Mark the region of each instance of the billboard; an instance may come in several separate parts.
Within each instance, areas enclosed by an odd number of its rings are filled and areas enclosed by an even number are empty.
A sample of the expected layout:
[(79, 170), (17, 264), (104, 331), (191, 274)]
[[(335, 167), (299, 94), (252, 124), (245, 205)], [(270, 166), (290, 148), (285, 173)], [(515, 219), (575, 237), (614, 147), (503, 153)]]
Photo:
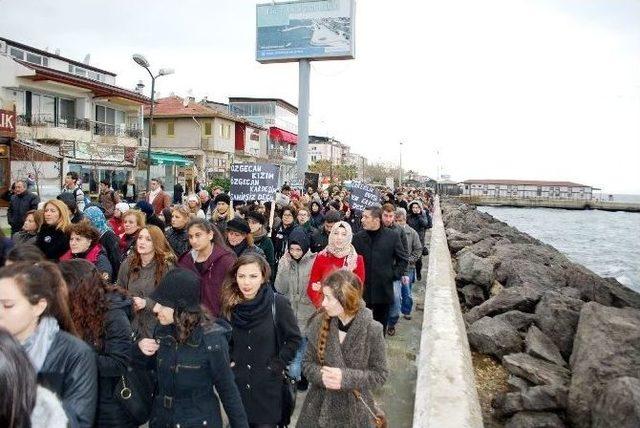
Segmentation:
[(311, 59), (315, 60), (330, 59), (351, 59), (355, 58), (354, 5), (354, 0), (312, 0), (295, 2), (258, 4), (256, 11), (256, 60), (262, 63), (296, 61), (300, 59)]
[(231, 165), (230, 171), (231, 175), (230, 192), (231, 199), (235, 201), (251, 201), (255, 200), (262, 201), (270, 201), (274, 199), (278, 186), (278, 166), (271, 164), (239, 164), (235, 163)]

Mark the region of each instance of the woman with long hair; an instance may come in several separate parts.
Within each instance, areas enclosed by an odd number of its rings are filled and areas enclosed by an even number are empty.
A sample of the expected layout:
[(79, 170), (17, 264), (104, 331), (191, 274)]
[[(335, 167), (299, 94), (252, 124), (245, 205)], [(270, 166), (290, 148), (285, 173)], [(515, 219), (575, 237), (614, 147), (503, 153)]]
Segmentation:
[(217, 317), (220, 313), (221, 303), (220, 295), (224, 278), (236, 259), (236, 255), (226, 246), (221, 234), (215, 226), (203, 219), (196, 218), (191, 220), (186, 227), (190, 245), (192, 249), (180, 257), (178, 265), (196, 273), (201, 278), (202, 303), (213, 316)]
[(43, 426), (50, 428), (66, 428), (68, 421), (61, 403), (52, 392), (42, 387), (37, 386), (37, 376), (32, 364), (20, 343), (13, 338), (11, 334), (4, 329), (0, 327), (0, 388), (3, 392), (0, 396), (0, 426), (10, 428), (21, 428)]
[(307, 294), (316, 307), (320, 307), (322, 300), (321, 282), (331, 273), (338, 269), (346, 270), (354, 273), (364, 285), (365, 274), (364, 261), (362, 256), (357, 254), (351, 242), (353, 237), (351, 227), (346, 221), (338, 221), (333, 226), (329, 234), (327, 247), (318, 253), (312, 268), (307, 289)]
[(199, 218), (205, 218), (205, 214), (201, 208), (201, 202), (199, 197), (195, 194), (190, 194), (187, 199), (187, 207), (193, 216)]
[(283, 407), (282, 394), (284, 370), (293, 359), (300, 344), (301, 338), (296, 318), (286, 297), (275, 293), (269, 283), (270, 274), (268, 264), (264, 258), (255, 254), (240, 256), (225, 278), (222, 295), (223, 303), (223, 314), (232, 324), (232, 346), (230, 351), (236, 384), (238, 385), (249, 423), (253, 426), (264, 428), (273, 428), (284, 424), (282, 420)]
[(124, 225), (123, 221), (124, 215), (130, 208), (128, 203), (124, 202), (121, 202), (117, 204), (116, 203), (113, 216), (107, 221), (109, 225), (119, 239), (124, 233)]
[(160, 322), (153, 338), (142, 339), (138, 342), (136, 359), (147, 369), (155, 369), (156, 393), (149, 423), (150, 428), (176, 426), (193, 427), (200, 426), (223, 427), (220, 409), (221, 401), (232, 428), (248, 428), (246, 416), (230, 365), (228, 349), (229, 325), (221, 319), (214, 322), (207, 317), (200, 304), (200, 280), (194, 272), (179, 268), (170, 270), (150, 296), (155, 302), (153, 310)]
[(153, 307), (155, 303), (150, 296), (162, 278), (175, 264), (176, 258), (161, 230), (155, 226), (150, 225), (144, 227), (139, 231), (134, 250), (131, 254), (121, 265), (116, 284), (127, 290), (132, 297), (135, 316), (132, 326), (134, 331), (138, 337), (151, 337), (157, 321), (153, 313)]
[(175, 254), (179, 257), (190, 250), (190, 247), (186, 227), (189, 221), (193, 216), (192, 214), (186, 206), (182, 205), (175, 208), (171, 211), (170, 222), (171, 225), (165, 230), (165, 235), (169, 243)]
[(303, 371), (310, 384), (296, 427), (308, 428), (329, 426), (360, 427), (375, 427), (373, 417), (368, 409), (377, 413), (372, 391), (380, 387), (385, 383), (388, 373), (382, 325), (373, 319), (372, 312), (366, 308), (362, 296), (362, 283), (354, 273), (347, 270), (337, 270), (322, 281), (322, 308), (309, 324), (307, 331), (308, 344), (303, 361)]
[(24, 223), (21, 230), (16, 233), (12, 236), (12, 239), (16, 245), (25, 244), (36, 244), (37, 234), (43, 222), (43, 216), (42, 211), (36, 210), (31, 210), (26, 213)]
[(123, 215), (124, 233), (120, 238), (119, 247), (120, 247), (121, 261), (123, 261), (135, 247), (135, 244), (138, 234), (142, 228), (146, 226), (145, 214), (138, 210), (129, 210)]
[(113, 275), (113, 269), (103, 247), (98, 240), (100, 236), (98, 231), (86, 218), (78, 223), (73, 224), (69, 227), (70, 239), (70, 250), (61, 256), (60, 260), (84, 259), (96, 266), (98, 270), (105, 280), (110, 282)]
[(32, 244), (24, 244), (15, 246), (10, 250), (8, 254), (5, 262), (5, 266), (11, 265), (11, 264), (23, 262), (30, 262), (34, 263), (42, 261), (45, 261), (45, 257), (41, 250), (36, 246)]
[(71, 224), (69, 208), (60, 200), (54, 199), (45, 203), (43, 211), (44, 221), (38, 233), (36, 240), (36, 244), (43, 252), (48, 260), (58, 261), (65, 252), (69, 250), (69, 237), (67, 231)]
[(80, 336), (97, 353), (98, 385), (98, 401), (95, 427), (129, 427), (133, 428), (137, 426), (130, 418), (114, 396), (114, 391), (119, 380), (126, 373), (127, 367), (131, 362), (132, 329), (130, 324), (131, 310), (131, 301), (121, 290), (113, 286), (109, 286), (95, 266), (83, 259), (74, 259), (60, 262), (60, 269), (69, 289), (70, 309), (73, 321)]
[(73, 426), (86, 427), (93, 427), (98, 387), (95, 353), (77, 336), (77, 331), (69, 310), (67, 286), (57, 266), (49, 261), (34, 263), (17, 263), (0, 268), (0, 300), (2, 307), (0, 314), (0, 327), (7, 329), (24, 347), (38, 375), (38, 383), (54, 392), (62, 401), (68, 418)]
[(84, 215), (99, 232), (99, 242), (104, 249), (112, 269), (114, 275), (119, 271), (121, 255), (119, 245), (119, 239), (109, 225), (105, 216), (101, 209), (95, 206), (90, 206), (84, 210)]

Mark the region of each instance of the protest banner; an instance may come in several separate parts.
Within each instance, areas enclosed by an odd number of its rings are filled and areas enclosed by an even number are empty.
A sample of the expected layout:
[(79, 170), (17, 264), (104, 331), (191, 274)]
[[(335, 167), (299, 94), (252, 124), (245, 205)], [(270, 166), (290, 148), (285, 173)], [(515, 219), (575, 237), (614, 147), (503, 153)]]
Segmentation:
[(272, 201), (277, 190), (278, 186), (278, 166), (271, 164), (231, 164), (231, 176), (230, 195), (232, 200), (237, 201), (250, 201), (254, 200), (263, 201)]
[(352, 210), (355, 209), (361, 211), (368, 207), (376, 205), (380, 205), (380, 198), (374, 188), (364, 183), (357, 181), (353, 181), (351, 185), (351, 194), (349, 203)]
[(305, 192), (311, 187), (315, 193), (316, 192), (319, 191), (318, 190), (320, 178), (320, 174), (318, 173), (307, 172), (305, 173), (304, 182), (304, 190)]

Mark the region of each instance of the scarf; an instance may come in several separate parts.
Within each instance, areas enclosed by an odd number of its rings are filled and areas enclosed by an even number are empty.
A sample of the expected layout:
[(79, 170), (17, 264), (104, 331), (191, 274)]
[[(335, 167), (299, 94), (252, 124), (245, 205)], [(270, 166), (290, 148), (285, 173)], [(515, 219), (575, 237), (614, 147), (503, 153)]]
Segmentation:
[[(346, 258), (345, 263), (342, 269), (348, 270), (354, 272), (357, 266), (357, 258), (358, 256), (355, 249), (351, 243), (353, 235), (351, 227), (346, 221), (339, 221), (334, 224), (328, 238), (328, 244), (326, 248), (319, 253), (326, 255), (330, 254), (338, 258)], [(335, 237), (339, 227), (343, 227), (347, 233), (345, 244), (340, 247), (337, 246)]]
[(46, 316), (41, 319), (35, 331), (22, 345), (37, 372), (41, 370), (47, 355), (59, 329), (58, 321), (54, 317)]
[(233, 250), (237, 257), (241, 257), (240, 256), (244, 250), (245, 251), (248, 247), (248, 244), (246, 240), (246, 239), (239, 244), (235, 246), (230, 245), (227, 241), (227, 245)]
[(270, 312), (275, 297), (271, 287), (267, 284), (263, 284), (261, 288), (253, 299), (242, 301), (235, 306), (232, 312), (231, 319), (231, 323), (234, 328), (237, 327), (243, 329), (251, 329), (263, 322), (263, 318)]
[(104, 215), (100, 209), (94, 205), (90, 207), (86, 208), (84, 212), (84, 216), (89, 219), (94, 226), (99, 230), (101, 236), (106, 232), (111, 229)]
[(157, 189), (149, 192), (148, 201), (149, 203), (153, 203), (153, 202), (155, 198), (162, 190), (159, 186)]
[(252, 232), (253, 237), (254, 239), (254, 243), (259, 243), (267, 234), (266, 230), (263, 225), (256, 233)]

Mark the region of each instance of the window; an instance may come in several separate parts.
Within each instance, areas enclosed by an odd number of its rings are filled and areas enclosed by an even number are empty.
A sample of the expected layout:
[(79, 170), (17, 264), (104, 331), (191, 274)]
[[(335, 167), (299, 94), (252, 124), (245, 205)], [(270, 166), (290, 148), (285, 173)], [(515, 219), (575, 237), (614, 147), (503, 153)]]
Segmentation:
[(11, 47), (10, 50), (10, 55), (15, 58), (17, 59), (24, 60), (24, 58), (25, 52), (22, 50), (17, 48)]
[(172, 137), (176, 134), (175, 133), (174, 123), (175, 122), (171, 121), (167, 123), (167, 136)]
[(151, 132), (152, 136), (156, 136), (157, 130), (157, 125), (155, 122), (152, 126)]
[(75, 124), (75, 101), (67, 99), (59, 99), (59, 125), (73, 128)]
[(224, 125), (220, 124), (218, 126), (218, 133), (219, 137), (223, 137), (223, 126)]
[(203, 128), (204, 136), (211, 136), (212, 134), (212, 123), (210, 122), (205, 122)]

